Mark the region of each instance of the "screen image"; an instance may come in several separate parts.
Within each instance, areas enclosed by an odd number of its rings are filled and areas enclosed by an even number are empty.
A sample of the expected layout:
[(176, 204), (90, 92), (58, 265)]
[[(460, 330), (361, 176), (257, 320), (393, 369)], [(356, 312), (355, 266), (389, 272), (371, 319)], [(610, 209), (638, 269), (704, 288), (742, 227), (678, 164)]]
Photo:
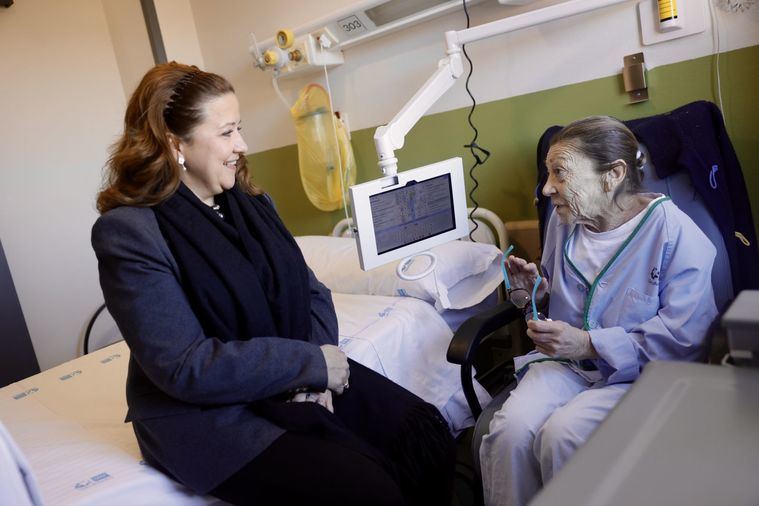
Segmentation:
[(409, 182), (405, 186), (374, 195), (369, 198), (376, 243), (377, 253), (381, 254), (428, 238), (455, 229), (455, 224), (450, 174), (446, 174), (419, 182)]

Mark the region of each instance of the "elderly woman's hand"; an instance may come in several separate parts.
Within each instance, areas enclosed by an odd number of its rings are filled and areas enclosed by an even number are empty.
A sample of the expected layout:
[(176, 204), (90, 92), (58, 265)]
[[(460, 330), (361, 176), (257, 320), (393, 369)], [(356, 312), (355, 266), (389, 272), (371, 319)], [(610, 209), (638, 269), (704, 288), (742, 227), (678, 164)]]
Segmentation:
[(554, 358), (562, 358), (580, 360), (599, 357), (592, 343), (588, 332), (574, 327), (563, 321), (537, 320), (528, 320), (527, 324), (528, 328), (527, 335), (534, 341), (537, 351)]
[(331, 412), (334, 413), (332, 393), (329, 389), (324, 392), (300, 392), (295, 394), (288, 402), (313, 402), (323, 406)]
[[(528, 262), (522, 258), (511, 255), (507, 258), (506, 264), (512, 288), (521, 288), (526, 290), (531, 294), (534, 283), (538, 276), (539, 272), (536, 264), (532, 262)], [(548, 293), (548, 285), (544, 277), (537, 289), (536, 298), (536, 304), (541, 305)]]

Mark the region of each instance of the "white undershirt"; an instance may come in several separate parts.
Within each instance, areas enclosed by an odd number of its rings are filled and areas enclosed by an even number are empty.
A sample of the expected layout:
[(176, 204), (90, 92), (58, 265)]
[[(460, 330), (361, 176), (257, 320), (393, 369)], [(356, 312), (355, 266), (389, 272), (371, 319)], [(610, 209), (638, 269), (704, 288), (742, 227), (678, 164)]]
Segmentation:
[(584, 225), (579, 225), (572, 238), (568, 249), (572, 262), (588, 281), (592, 284), (601, 271), (643, 218), (647, 210), (665, 196), (657, 194), (649, 194), (653, 199), (646, 207), (628, 221), (616, 228), (605, 232), (593, 232)]

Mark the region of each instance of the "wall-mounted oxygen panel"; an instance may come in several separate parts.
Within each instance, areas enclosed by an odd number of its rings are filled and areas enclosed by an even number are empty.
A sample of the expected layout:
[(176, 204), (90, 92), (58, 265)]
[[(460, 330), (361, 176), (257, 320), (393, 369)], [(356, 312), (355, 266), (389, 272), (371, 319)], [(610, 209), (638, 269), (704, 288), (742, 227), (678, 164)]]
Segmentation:
[[(462, 9), (462, 0), (362, 0), (354, 3), (338, 11), (292, 30), (281, 30), (276, 37), (251, 45), (250, 52), (255, 60), (255, 65), (264, 70), (274, 70), (283, 75), (303, 72), (309, 68), (318, 70), (323, 65), (337, 65), (343, 62), (340, 50), (368, 40), (372, 38), (405, 28), (432, 18)], [(280, 35), (285, 32), (294, 34), (292, 47), (283, 45)], [(468, 0), (466, 5), (474, 5), (485, 0)]]
[[(640, 22), (642, 45), (650, 45), (703, 32), (706, 28), (707, 12), (708, 7), (707, 0), (675, 0), (671, 2), (667, 0), (660, 2), (653, 0), (644, 0), (638, 3), (638, 11)], [(674, 12), (676, 19), (670, 18)], [(667, 3), (662, 7), (661, 3)]]
[(284, 75), (302, 74), (308, 71), (320, 70), (325, 67), (331, 67), (344, 63), (342, 51), (329, 49), (334, 45), (334, 40), (324, 33), (314, 34), (310, 33), (297, 38), (288, 30), (280, 30), (275, 38), (275, 44), (268, 47), (262, 54), (256, 45), (250, 49), (254, 57), (256, 66), (264, 70), (272, 70)]

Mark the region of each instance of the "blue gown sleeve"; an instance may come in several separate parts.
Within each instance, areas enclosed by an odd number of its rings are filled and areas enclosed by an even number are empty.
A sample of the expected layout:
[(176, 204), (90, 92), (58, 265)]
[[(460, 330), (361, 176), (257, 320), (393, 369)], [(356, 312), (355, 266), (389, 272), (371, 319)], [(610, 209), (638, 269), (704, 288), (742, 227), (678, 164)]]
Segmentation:
[(205, 335), (181, 287), (177, 266), (161, 234), (153, 213), (145, 209), (121, 208), (103, 215), (92, 228), (92, 244), (99, 262), (100, 280), (107, 306), (129, 347), (133, 358), (154, 385), (172, 397), (190, 403), (205, 405), (251, 402), (303, 387), (324, 391), (327, 385), (326, 363), (317, 344), (332, 332), (332, 320), (326, 309), (332, 302), (319, 286), (311, 285), (317, 291), (315, 310), (319, 315), (319, 330), (311, 342), (274, 337), (263, 337), (225, 342), (213, 336)]
[(597, 361), (600, 370), (609, 383), (631, 382), (638, 378), (645, 364), (653, 360), (697, 361), (703, 359), (706, 351), (706, 337), (712, 323), (718, 314), (714, 300), (711, 278), (711, 273), (716, 251), (710, 241), (704, 235), (681, 225), (667, 231), (670, 235), (660, 274), (659, 299), (652, 301), (631, 289), (624, 295), (630, 299), (627, 309), (633, 319), (636, 310), (644, 311), (648, 303), (658, 304), (658, 309), (654, 307), (654, 315), (625, 327), (613, 327), (590, 330), (591, 340), (601, 359)]
[(559, 219), (554, 210), (550, 216), (548, 224), (546, 228), (545, 241), (543, 245), (540, 270), (542, 276), (550, 286), (550, 281), (553, 276), (554, 265), (556, 260), (556, 251), (558, 244), (557, 238), (559, 234), (557, 231), (560, 225)]

